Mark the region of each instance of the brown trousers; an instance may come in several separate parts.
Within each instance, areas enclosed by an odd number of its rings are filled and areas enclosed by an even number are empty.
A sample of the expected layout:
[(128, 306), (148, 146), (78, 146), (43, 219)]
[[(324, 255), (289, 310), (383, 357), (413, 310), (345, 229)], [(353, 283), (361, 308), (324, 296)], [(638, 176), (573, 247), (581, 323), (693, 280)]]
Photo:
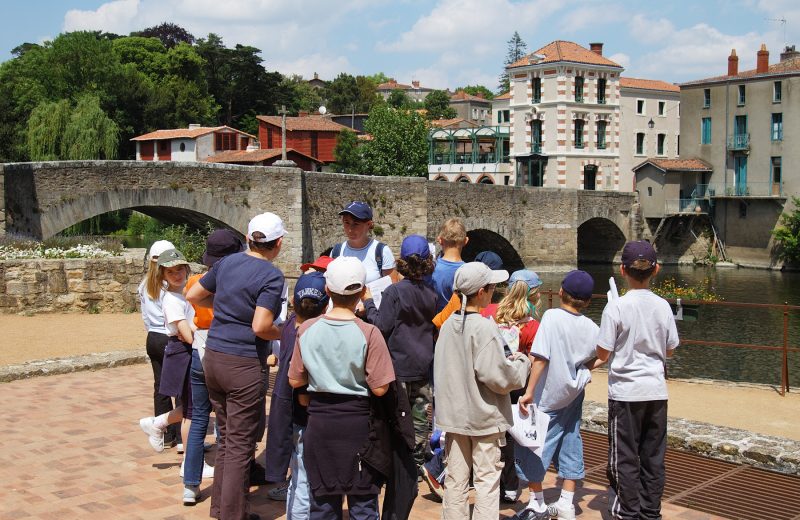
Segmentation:
[(248, 517), (249, 468), (253, 460), (259, 421), (263, 413), (263, 400), (266, 369), (259, 359), (220, 353), (206, 348), (203, 364), (209, 396), (215, 413), (220, 435), (217, 451), (210, 514), (222, 520), (241, 520)]

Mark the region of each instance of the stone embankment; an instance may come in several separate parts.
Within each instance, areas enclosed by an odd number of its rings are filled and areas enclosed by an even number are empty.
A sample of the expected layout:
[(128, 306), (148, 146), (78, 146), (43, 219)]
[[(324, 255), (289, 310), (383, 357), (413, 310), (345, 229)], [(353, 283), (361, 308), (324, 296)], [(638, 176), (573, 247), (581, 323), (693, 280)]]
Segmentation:
[[(668, 434), (667, 441), (668, 447), (695, 453), (712, 458), (790, 474), (800, 474), (800, 444), (793, 440), (754, 433), (748, 431), (678, 418), (670, 418), (668, 422)], [(608, 413), (606, 405), (591, 401), (585, 401), (583, 412), (583, 428), (591, 431), (608, 434)]]
[(144, 275), (144, 264), (141, 250), (133, 250), (122, 256), (97, 259), (33, 259), (0, 261), (0, 313), (91, 312), (135, 312), (138, 304), (137, 288)]

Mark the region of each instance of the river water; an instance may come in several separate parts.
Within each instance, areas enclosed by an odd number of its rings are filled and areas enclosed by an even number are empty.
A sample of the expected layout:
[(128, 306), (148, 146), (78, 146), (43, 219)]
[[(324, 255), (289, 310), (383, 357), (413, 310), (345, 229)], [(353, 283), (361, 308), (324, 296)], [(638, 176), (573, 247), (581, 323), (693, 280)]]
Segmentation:
[[(718, 379), (741, 382), (765, 383), (780, 387), (782, 353), (775, 351), (706, 346), (682, 345), (668, 362), (669, 377)], [(663, 266), (658, 279), (673, 278), (678, 282), (693, 285), (707, 279), (716, 292), (723, 300), (731, 302), (766, 303), (800, 305), (800, 274), (750, 269), (722, 269), (682, 266)], [(783, 314), (780, 310), (749, 309), (715, 306), (701, 306), (698, 320), (677, 322), (681, 339), (730, 342), (762, 345), (783, 346)], [(624, 284), (617, 266), (589, 264), (579, 267), (591, 273), (596, 281), (595, 294), (604, 294), (608, 289), (608, 278), (614, 273), (618, 287)], [(789, 313), (789, 347), (800, 347), (800, 310)], [(789, 376), (792, 388), (800, 385), (800, 353), (789, 352)], [(564, 273), (542, 272), (543, 290), (552, 289), (557, 292)], [(597, 299), (585, 313), (599, 324), (605, 299)], [(559, 303), (556, 295), (554, 305)]]

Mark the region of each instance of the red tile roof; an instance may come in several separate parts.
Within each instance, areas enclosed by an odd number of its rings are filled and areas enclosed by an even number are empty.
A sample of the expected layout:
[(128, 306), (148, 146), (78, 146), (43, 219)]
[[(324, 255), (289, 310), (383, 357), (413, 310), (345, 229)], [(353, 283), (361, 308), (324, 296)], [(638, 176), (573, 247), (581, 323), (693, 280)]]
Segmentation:
[(648, 164), (650, 164), (663, 171), (711, 171), (712, 169), (710, 165), (701, 159), (647, 159), (647, 160), (634, 167), (633, 170), (635, 171)]
[(462, 90), (458, 90), (458, 91), (450, 96), (450, 102), (472, 101), (479, 102), (490, 103), (491, 101), (483, 97), (472, 95)]
[[(281, 156), (283, 151), (279, 148), (271, 149), (241, 150), (231, 150), (220, 152), (207, 158), (204, 162), (223, 163), (257, 163)], [(287, 148), (287, 154), (292, 153), (296, 154), (315, 162), (322, 163), (319, 160), (290, 148)]]
[(511, 96), (510, 91), (502, 94), (498, 95), (494, 97), (494, 100), (498, 100), (511, 99)]
[[(538, 50), (508, 65), (507, 68), (513, 68), (538, 64), (560, 62), (570, 62), (593, 65), (601, 65), (622, 68), (620, 65), (607, 58), (573, 42), (557, 40), (552, 42)], [(540, 61), (537, 57), (544, 57)]]
[(462, 118), (453, 118), (451, 119), (443, 119), (433, 120), (429, 122), (432, 127), (445, 128), (456, 126), (461, 128), (465, 127), (475, 127), (479, 126), (479, 125), (471, 121), (466, 120)]
[(627, 77), (620, 77), (619, 82), (621, 88), (631, 88), (647, 90), (666, 91), (680, 93), (680, 88), (678, 85), (658, 80), (643, 79)]
[[(286, 117), (286, 131), (330, 131), (339, 132), (349, 128), (334, 122), (327, 118), (320, 116), (311, 115), (300, 117)], [(281, 116), (268, 116), (258, 115), (256, 119), (281, 128)]]
[(680, 86), (686, 86), (723, 81), (741, 79), (746, 79), (762, 77), (766, 77), (772, 75), (800, 73), (800, 57), (796, 57), (787, 59), (769, 66), (767, 72), (759, 73), (754, 69), (741, 72), (735, 76), (722, 75), (688, 82), (680, 84)]
[(255, 136), (227, 126), (219, 126), (217, 127), (198, 127), (179, 129), (168, 129), (158, 130), (132, 138), (131, 141), (139, 141), (158, 140), (184, 138), (188, 138), (193, 139), (216, 131), (227, 130), (251, 137), (256, 140)]
[(410, 85), (404, 84), (399, 83), (393, 79), (390, 79), (388, 82), (380, 84), (376, 87), (378, 91), (379, 90), (390, 90), (399, 89), (408, 90), (414, 88)]

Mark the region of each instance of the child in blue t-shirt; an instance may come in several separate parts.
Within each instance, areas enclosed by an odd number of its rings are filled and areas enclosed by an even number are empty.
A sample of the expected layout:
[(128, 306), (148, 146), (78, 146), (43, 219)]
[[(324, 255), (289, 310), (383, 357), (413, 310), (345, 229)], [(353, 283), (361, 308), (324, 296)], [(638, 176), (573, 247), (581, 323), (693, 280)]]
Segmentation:
[[(521, 478), (528, 481), (530, 497), (528, 506), (512, 518), (516, 520), (548, 520), (552, 517), (561, 520), (575, 520), (573, 500), (577, 480), (584, 477), (583, 449), (580, 428), (585, 387), (591, 379), (590, 371), (598, 363), (594, 356), (599, 326), (581, 313), (590, 303), (594, 286), (593, 278), (585, 271), (573, 270), (565, 276), (560, 290), (561, 306), (544, 313), (530, 352), (532, 367), (526, 392), (519, 400), (521, 413), (530, 413), (529, 405), (533, 404), (551, 417), (541, 457), (529, 448), (517, 445), (515, 453)], [(545, 505), (542, 484), (551, 460), (563, 481), (560, 499), (553, 504)]]

